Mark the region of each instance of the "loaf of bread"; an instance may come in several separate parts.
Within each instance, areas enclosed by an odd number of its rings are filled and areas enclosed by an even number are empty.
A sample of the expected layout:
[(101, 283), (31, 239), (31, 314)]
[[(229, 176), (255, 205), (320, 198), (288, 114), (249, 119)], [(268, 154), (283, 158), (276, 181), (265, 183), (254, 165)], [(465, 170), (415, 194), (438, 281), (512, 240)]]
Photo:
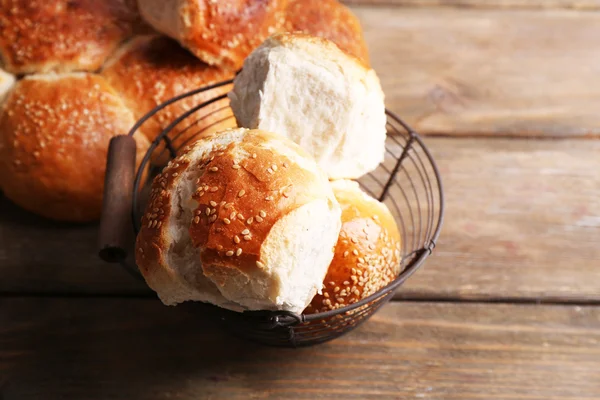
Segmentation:
[(322, 293), (315, 296), (304, 312), (308, 314), (333, 310), (355, 303), (373, 294), (390, 283), (398, 276), (401, 266), (401, 238), (395, 220), (385, 205), (365, 194), (356, 182), (344, 180), (332, 182), (334, 193), (342, 209), (342, 226), (335, 249), (335, 255), (324, 280)]
[(15, 77), (11, 74), (1, 69), (0, 70), (0, 104), (2, 104), (2, 102), (9, 91), (10, 91), (13, 86), (15, 82)]
[[(233, 73), (218, 67), (212, 67), (199, 60), (173, 40), (163, 36), (148, 35), (137, 37), (120, 49), (104, 66), (102, 74), (120, 94), (137, 120), (158, 105), (174, 97), (198, 88), (233, 78)], [(237, 126), (229, 105), (229, 100), (225, 98), (209, 106), (203, 107), (178, 124), (169, 134), (175, 148), (181, 148), (202, 136)], [(141, 129), (146, 136), (151, 141), (175, 119), (190, 109), (227, 92), (232, 86), (228, 85), (179, 100), (162, 110), (142, 125)], [(161, 141), (160, 147), (153, 152), (153, 162), (166, 164), (169, 155)]]
[(200, 59), (212, 65), (219, 65), (234, 70), (239, 69), (248, 54), (270, 35), (280, 30), (284, 23), (284, 13), (287, 0), (138, 0), (139, 9), (144, 20), (160, 32), (178, 41)]
[(327, 39), (335, 43), (342, 50), (358, 58), (368, 66), (369, 58), (367, 47), (359, 20), (351, 11), (337, 0), (289, 0), (286, 12), (286, 21), (283, 29), (288, 32), (300, 32)]
[(141, 22), (134, 0), (14, 0), (0, 2), (0, 57), (7, 71), (17, 74), (54, 71), (63, 72), (79, 70), (90, 71), (97, 70), (113, 50), (125, 39), (130, 36)]
[(229, 95), (233, 111), (239, 126), (276, 132), (293, 140), (315, 158), (319, 165), (332, 179), (357, 178), (375, 169), (384, 157), (386, 133), (386, 119), (383, 93), (376, 73), (355, 58), (347, 55), (329, 40), (302, 34), (278, 34), (269, 38), (246, 59), (243, 70), (236, 76), (233, 89)]
[[(95, 220), (100, 216), (108, 142), (113, 136), (127, 132), (135, 120), (113, 88), (101, 76), (87, 73), (70, 73), (58, 75), (33, 75), (18, 81), (4, 103), (0, 115), (0, 184), (6, 196), (21, 207), (46, 217), (59, 220), (81, 222)], [(142, 135), (136, 135), (139, 162), (148, 147), (148, 140)]]
[(170, 163), (154, 181), (149, 201), (136, 244), (136, 261), (149, 286), (154, 289), (165, 304), (175, 304), (189, 300), (211, 302), (230, 309), (303, 311), (319, 288), (332, 258), (341, 225), (341, 211), (326, 176), (302, 149), (282, 136), (258, 130), (234, 129), (201, 139)]

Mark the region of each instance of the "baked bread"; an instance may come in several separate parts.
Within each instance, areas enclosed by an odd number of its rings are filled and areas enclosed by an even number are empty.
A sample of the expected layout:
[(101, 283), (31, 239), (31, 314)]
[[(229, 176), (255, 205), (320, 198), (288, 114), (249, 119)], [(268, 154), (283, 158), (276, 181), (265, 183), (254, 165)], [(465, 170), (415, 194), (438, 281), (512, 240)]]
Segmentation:
[[(150, 35), (137, 37), (122, 47), (107, 63), (103, 69), (102, 74), (120, 94), (128, 108), (132, 110), (137, 121), (154, 107), (176, 96), (198, 88), (233, 78), (233, 73), (218, 67), (212, 67), (199, 60), (174, 41), (163, 36)], [(225, 98), (194, 113), (175, 127), (169, 135), (175, 148), (182, 148), (198, 137), (237, 126), (229, 105), (229, 100)], [(179, 100), (161, 111), (141, 126), (146, 137), (151, 141), (175, 119), (193, 107), (227, 92), (231, 89), (231, 84)], [(162, 141), (160, 147), (153, 152), (155, 163), (166, 163), (169, 157)]]
[(5, 97), (13, 86), (15, 82), (15, 77), (12, 75), (1, 69), (0, 70), (0, 104), (1, 104)]
[[(154, 181), (149, 201), (136, 244), (136, 261), (149, 286), (156, 291), (165, 304), (172, 305), (188, 300), (208, 301), (230, 308), (224, 301), (235, 303), (246, 310), (287, 310), (301, 313), (321, 285), (331, 259), (340, 228), (340, 209), (325, 175), (302, 149), (282, 136), (257, 130), (233, 129), (201, 139), (168, 165)], [(223, 297), (218, 299), (206, 280), (211, 281)]]
[(138, 0), (139, 9), (144, 20), (158, 31), (178, 41), (200, 59), (212, 65), (218, 65), (234, 70), (239, 69), (247, 55), (271, 34), (277, 32), (284, 25), (284, 11), (288, 0)]
[[(108, 142), (113, 136), (126, 133), (134, 122), (134, 117), (111, 86), (100, 76), (87, 73), (70, 73), (61, 75), (33, 75), (18, 81), (4, 103), (0, 117), (0, 184), (6, 196), (21, 207), (46, 217), (59, 220), (80, 222), (96, 220), (100, 216)], [(148, 140), (142, 135), (136, 135), (138, 162), (148, 147)]]
[(384, 157), (386, 133), (386, 119), (383, 93), (377, 76), (374, 71), (342, 51), (331, 41), (302, 34), (277, 34), (268, 39), (248, 57), (240, 74), (236, 77), (233, 89), (229, 94), (233, 111), (239, 126), (276, 132), (290, 138), (315, 158), (319, 165), (332, 179), (347, 178), (356, 178), (375, 169)]
[(332, 182), (334, 193), (342, 209), (342, 226), (335, 250), (335, 255), (324, 280), (322, 294), (317, 294), (305, 310), (307, 314), (337, 309), (354, 303), (373, 294), (393, 281), (400, 272), (401, 257), (400, 253), (401, 239), (395, 220), (385, 205), (364, 193), (356, 182), (344, 180)]
[(97, 70), (118, 44), (132, 34), (136, 27), (141, 21), (133, 0), (9, 0), (0, 2), (0, 57), (7, 71), (17, 74), (44, 72), (65, 72), (77, 70), (92, 71)]
[(283, 29), (288, 32), (300, 32), (328, 39), (335, 43), (342, 50), (358, 58), (367, 65), (369, 64), (369, 57), (366, 43), (363, 36), (363, 32), (358, 18), (353, 14), (351, 10), (336, 0), (289, 0), (286, 12), (286, 21)]

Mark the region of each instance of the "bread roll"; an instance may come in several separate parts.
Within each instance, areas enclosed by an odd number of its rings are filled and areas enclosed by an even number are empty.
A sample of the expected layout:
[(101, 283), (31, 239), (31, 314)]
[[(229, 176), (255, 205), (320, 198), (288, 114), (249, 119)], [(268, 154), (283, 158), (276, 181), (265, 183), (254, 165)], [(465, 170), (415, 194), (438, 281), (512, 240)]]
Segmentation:
[(369, 60), (367, 47), (359, 20), (350, 10), (336, 0), (290, 0), (286, 12), (286, 22), (283, 28), (288, 32), (300, 32), (328, 39), (334, 42), (342, 50), (358, 58), (368, 66)]
[(5, 97), (11, 89), (13, 86), (15, 82), (15, 77), (11, 74), (8, 73), (1, 69), (0, 70), (0, 104), (1, 104)]
[(316, 159), (319, 165), (332, 179), (347, 178), (356, 178), (376, 168), (383, 159), (385, 150), (386, 124), (384, 97), (378, 78), (374, 71), (343, 52), (331, 41), (302, 34), (278, 34), (268, 39), (248, 57), (240, 74), (236, 77), (233, 89), (229, 95), (233, 111), (239, 126), (276, 132), (285, 136), (297, 143)]
[(140, 21), (135, 3), (131, 0), (14, 0), (0, 2), (0, 56), (7, 70), (16, 74), (40, 72), (65, 72), (77, 70), (92, 71), (97, 70), (118, 44), (132, 34), (136, 26)]
[(334, 257), (323, 283), (323, 292), (315, 296), (305, 311), (307, 314), (337, 309), (356, 302), (375, 293), (395, 279), (400, 271), (401, 254), (400, 254), (401, 238), (394, 219), (385, 205), (362, 192), (356, 182), (341, 180), (332, 182), (334, 193), (342, 209), (342, 226), (337, 243)]
[[(277, 310), (302, 311), (320, 287), (331, 259), (340, 228), (340, 209), (325, 175), (311, 158), (295, 144), (281, 136), (257, 130), (235, 129), (201, 139), (168, 165), (155, 180), (136, 245), (136, 260), (149, 286), (156, 291), (164, 304), (174, 304), (189, 300), (209, 301), (230, 308), (225, 302), (229, 301), (249, 310)], [(218, 289), (223, 297), (217, 297), (207, 280)]]
[(212, 65), (220, 65), (236, 71), (241, 67), (246, 56), (271, 34), (279, 30), (284, 22), (284, 11), (288, 0), (138, 0), (140, 12), (145, 21), (159, 31), (176, 40), (202, 60)]
[[(70, 73), (61, 75), (33, 75), (19, 81), (4, 103), (0, 119), (0, 185), (9, 199), (26, 209), (46, 217), (59, 220), (80, 222), (95, 220), (100, 216), (108, 142), (115, 135), (126, 133), (134, 122), (134, 117), (108, 83), (101, 76), (85, 73)], [(138, 162), (148, 147), (148, 140), (142, 135), (137, 135)]]
[[(150, 35), (137, 37), (120, 49), (104, 67), (102, 74), (122, 96), (127, 106), (133, 111), (135, 119), (138, 120), (154, 107), (176, 96), (200, 87), (216, 83), (233, 77), (233, 73), (217, 67), (212, 67), (199, 60), (172, 40), (163, 36)], [(195, 112), (188, 118), (177, 125), (169, 134), (175, 147), (185, 147), (185, 144), (201, 136), (237, 126), (229, 105), (229, 100), (226, 98), (220, 101)], [(180, 100), (160, 111), (141, 127), (150, 142), (175, 119), (191, 108), (230, 90), (231, 84)], [(153, 154), (155, 163), (167, 163), (168, 154), (162, 141), (160, 146)]]

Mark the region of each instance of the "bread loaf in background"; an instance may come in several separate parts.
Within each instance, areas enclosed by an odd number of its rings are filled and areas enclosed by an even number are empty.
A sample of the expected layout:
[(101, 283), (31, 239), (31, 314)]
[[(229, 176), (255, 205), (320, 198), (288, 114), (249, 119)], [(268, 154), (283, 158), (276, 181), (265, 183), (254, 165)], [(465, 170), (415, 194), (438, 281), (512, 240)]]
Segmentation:
[[(154, 289), (165, 304), (174, 304), (189, 300), (209, 301), (234, 309), (227, 302), (235, 303), (247, 310), (283, 310), (301, 312), (320, 288), (331, 259), (340, 228), (340, 209), (326, 176), (303, 150), (282, 136), (257, 130), (233, 129), (198, 141), (179, 157), (171, 162), (155, 180), (136, 246), (136, 261), (149, 286)], [(222, 296), (218, 297), (207, 280), (218, 289)]]
[[(122, 97), (125, 103), (137, 120), (158, 105), (174, 97), (195, 89), (233, 78), (233, 73), (222, 68), (210, 66), (199, 60), (173, 40), (163, 36), (153, 35), (137, 36), (121, 48), (105, 65), (101, 73), (106, 78)], [(237, 126), (229, 105), (229, 99), (224, 99), (203, 108), (178, 124), (169, 134), (175, 148), (180, 148), (202, 136)], [(175, 119), (194, 107), (227, 92), (233, 85), (227, 85), (182, 99), (163, 109), (142, 125), (142, 131), (151, 141)], [(153, 161), (158, 164), (167, 162), (169, 155), (161, 141), (160, 147), (153, 154)]]
[(1, 105), (4, 99), (13, 86), (15, 82), (15, 77), (11, 74), (1, 69), (0, 70), (0, 105)]
[(369, 65), (369, 58), (367, 46), (363, 36), (363, 32), (358, 18), (345, 6), (336, 0), (289, 0), (286, 10), (286, 16), (284, 30), (288, 32), (300, 32), (327, 39), (335, 43), (341, 49), (347, 53), (358, 58), (365, 64)]
[(200, 59), (212, 65), (218, 65), (234, 70), (240, 69), (246, 56), (270, 35), (280, 30), (284, 23), (284, 12), (288, 0), (138, 0), (139, 9), (143, 19), (158, 31), (178, 41)]
[[(83, 222), (98, 219), (100, 214), (108, 143), (113, 136), (127, 132), (135, 120), (118, 95), (105, 79), (98, 75), (86, 73), (69, 73), (58, 75), (32, 75), (18, 81), (4, 103), (0, 115), (0, 184), (6, 196), (21, 207), (46, 217), (57, 220)], [(148, 141), (142, 134), (136, 134), (138, 162), (148, 147)]]
[(334, 310), (354, 303), (373, 294), (393, 281), (400, 274), (401, 250), (401, 238), (394, 218), (385, 205), (364, 193), (356, 182), (346, 180), (332, 181), (334, 193), (342, 209), (342, 226), (335, 249), (335, 255), (324, 280), (322, 293), (315, 296), (305, 311), (307, 314)]
[(376, 72), (342, 51), (331, 41), (302, 34), (278, 34), (269, 38), (246, 59), (243, 70), (235, 78), (233, 90), (229, 94), (233, 111), (239, 126), (254, 129), (260, 129), (279, 133), (294, 141), (315, 158), (320, 167), (333, 179), (348, 178), (357, 178), (375, 169), (385, 156), (386, 120), (383, 92)]
[(119, 44), (138, 29), (142, 29), (142, 22), (137, 11), (135, 0), (8, 0), (0, 2), (0, 57), (6, 70), (15, 74), (43, 72), (93, 71), (98, 69)]

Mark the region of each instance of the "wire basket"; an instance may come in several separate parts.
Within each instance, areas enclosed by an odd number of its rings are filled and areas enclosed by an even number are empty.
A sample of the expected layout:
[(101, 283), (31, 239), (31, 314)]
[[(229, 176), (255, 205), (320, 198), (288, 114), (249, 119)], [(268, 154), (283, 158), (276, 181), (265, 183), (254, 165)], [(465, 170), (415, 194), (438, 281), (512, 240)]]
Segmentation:
[[(444, 211), (444, 200), (441, 179), (435, 162), (418, 134), (393, 113), (386, 109), (387, 120), (386, 157), (376, 170), (357, 180), (363, 190), (386, 204), (396, 220), (402, 238), (401, 261), (401, 272), (395, 280), (377, 292), (353, 304), (326, 312), (311, 314), (297, 314), (285, 311), (251, 311), (240, 313), (199, 302), (186, 302), (177, 306), (223, 325), (236, 335), (271, 346), (296, 347), (321, 343), (343, 335), (361, 324), (393, 297), (395, 291), (424, 261), (432, 252), (440, 232)], [(183, 113), (171, 122), (155, 139), (135, 172), (135, 143), (131, 137), (144, 123), (162, 109), (185, 98), (228, 86), (234, 81), (228, 81), (200, 88), (176, 97), (156, 107), (137, 122), (128, 134), (113, 138), (110, 145), (107, 164), (103, 210), (100, 231), (100, 256), (106, 261), (120, 264), (135, 277), (143, 279), (127, 254), (133, 254), (133, 235), (139, 231), (144, 208), (144, 188), (148, 187), (154, 173), (146, 174), (147, 168), (158, 152), (166, 152), (174, 159), (178, 151), (203, 133), (201, 129), (195, 129), (207, 114), (197, 117), (205, 108), (225, 99), (227, 94), (218, 94)], [(169, 136), (176, 128), (178, 133)]]

